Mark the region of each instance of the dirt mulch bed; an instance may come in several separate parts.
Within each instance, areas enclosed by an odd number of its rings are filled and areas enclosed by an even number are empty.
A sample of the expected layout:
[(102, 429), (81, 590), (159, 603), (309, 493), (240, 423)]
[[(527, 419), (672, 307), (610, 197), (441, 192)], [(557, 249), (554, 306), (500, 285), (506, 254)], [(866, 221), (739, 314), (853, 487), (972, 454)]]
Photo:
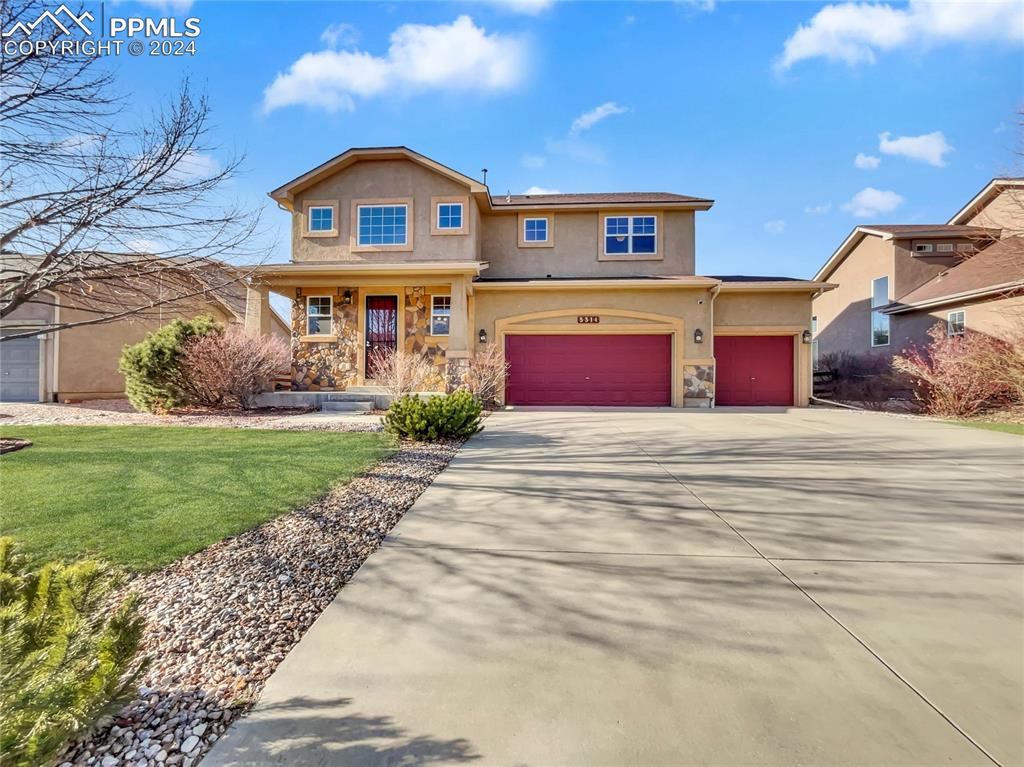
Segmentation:
[(13, 438), (0, 437), (0, 455), (12, 452), (31, 446), (32, 442), (28, 440)]
[(128, 588), (139, 593), (147, 624), (142, 651), (153, 659), (137, 698), (124, 706), (116, 716), (100, 723), (90, 736), (72, 745), (59, 761), (63, 767), (80, 765), (150, 767), (173, 765), (189, 767), (212, 747), (237, 715), (252, 706), (271, 673), (419, 496), (457, 453), (461, 442), (426, 444), (408, 443), (360, 477), (311, 504), (236, 537), (221, 542), (129, 584)]

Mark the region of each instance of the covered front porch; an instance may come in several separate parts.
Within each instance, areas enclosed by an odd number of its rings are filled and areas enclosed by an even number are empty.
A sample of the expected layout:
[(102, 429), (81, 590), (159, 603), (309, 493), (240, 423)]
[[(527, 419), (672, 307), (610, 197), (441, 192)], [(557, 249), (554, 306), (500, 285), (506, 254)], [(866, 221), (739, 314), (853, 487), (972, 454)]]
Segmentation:
[(434, 262), (368, 265), (364, 263), (298, 264), (265, 265), (252, 269), (247, 297), (246, 328), (252, 333), (269, 334), (271, 318), (270, 292), (291, 300), (291, 390), (300, 392), (341, 391), (357, 386), (372, 385), (376, 379), (374, 367), (375, 352), (390, 349), (425, 354), (436, 370), (430, 385), (440, 391), (470, 356), (474, 297), (472, 281), (487, 264), (472, 262)]

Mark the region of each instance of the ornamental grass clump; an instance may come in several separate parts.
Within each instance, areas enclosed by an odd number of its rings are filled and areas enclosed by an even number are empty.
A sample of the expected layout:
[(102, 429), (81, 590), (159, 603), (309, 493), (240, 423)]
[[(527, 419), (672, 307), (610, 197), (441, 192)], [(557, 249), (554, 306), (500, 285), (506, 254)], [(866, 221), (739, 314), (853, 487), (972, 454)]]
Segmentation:
[(419, 441), (435, 441), (443, 439), (468, 438), (482, 429), (481, 421), (482, 405), (479, 399), (465, 389), (446, 395), (440, 395), (422, 399), (417, 395), (407, 395), (393, 402), (383, 420), (386, 430), (397, 437)]
[(121, 579), (111, 565), (97, 560), (84, 560), (72, 564), (50, 563), (35, 572), (28, 571), (11, 538), (0, 538), (0, 712), (0, 753), (4, 766), (27, 767), (51, 763), (70, 740), (135, 692), (135, 685), (146, 668), (146, 660), (136, 658), (144, 626), (132, 596), (111, 607), (111, 598)]

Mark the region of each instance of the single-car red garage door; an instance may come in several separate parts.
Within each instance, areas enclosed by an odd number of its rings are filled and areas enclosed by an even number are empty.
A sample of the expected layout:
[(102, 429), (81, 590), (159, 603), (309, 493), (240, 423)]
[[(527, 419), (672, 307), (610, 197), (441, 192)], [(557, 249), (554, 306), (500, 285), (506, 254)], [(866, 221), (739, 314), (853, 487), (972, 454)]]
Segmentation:
[(793, 405), (793, 336), (714, 336), (714, 351), (716, 362), (716, 405)]
[(507, 335), (505, 342), (505, 353), (509, 368), (505, 403), (516, 405), (625, 405), (666, 406), (671, 404), (671, 335)]

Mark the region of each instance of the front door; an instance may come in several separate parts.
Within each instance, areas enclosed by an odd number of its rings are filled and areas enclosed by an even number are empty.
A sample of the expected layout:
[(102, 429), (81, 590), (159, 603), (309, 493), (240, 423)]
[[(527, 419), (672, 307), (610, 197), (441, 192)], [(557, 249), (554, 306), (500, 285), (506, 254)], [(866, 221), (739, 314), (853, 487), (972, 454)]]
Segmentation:
[(398, 328), (398, 296), (367, 296), (366, 301), (365, 372), (365, 379), (373, 379), (377, 378), (374, 366), (375, 357), (374, 352), (378, 350), (397, 350)]

